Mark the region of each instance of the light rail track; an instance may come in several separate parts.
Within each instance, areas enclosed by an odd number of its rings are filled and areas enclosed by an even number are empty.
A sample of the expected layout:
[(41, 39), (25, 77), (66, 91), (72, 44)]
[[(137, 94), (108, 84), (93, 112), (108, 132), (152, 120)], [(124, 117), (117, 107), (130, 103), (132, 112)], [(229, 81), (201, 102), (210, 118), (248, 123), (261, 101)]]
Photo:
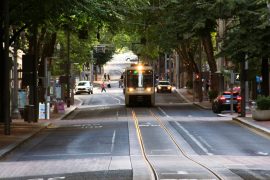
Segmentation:
[[(153, 122), (153, 120), (158, 123), (159, 127), (164, 130), (164, 131), (168, 136), (169, 138), (181, 153), (187, 160), (192, 162), (198, 165), (204, 169), (206, 171), (207, 171), (215, 177), (216, 179), (220, 180), (224, 179), (216, 172), (212, 169), (210, 168), (198, 161), (189, 156), (184, 150), (177, 142), (171, 131), (170, 131), (158, 116), (149, 108), (145, 108), (145, 112), (146, 110), (148, 114), (149, 113), (148, 119), (151, 119)], [(134, 109), (131, 109), (132, 115), (135, 125), (139, 141), (140, 146), (142, 151), (143, 156), (149, 168), (152, 175), (152, 179), (158, 180), (159, 179), (160, 179), (158, 171), (151, 162), (151, 161), (147, 154), (146, 153), (144, 142), (144, 140), (139, 123), (139, 120), (137, 115)]]

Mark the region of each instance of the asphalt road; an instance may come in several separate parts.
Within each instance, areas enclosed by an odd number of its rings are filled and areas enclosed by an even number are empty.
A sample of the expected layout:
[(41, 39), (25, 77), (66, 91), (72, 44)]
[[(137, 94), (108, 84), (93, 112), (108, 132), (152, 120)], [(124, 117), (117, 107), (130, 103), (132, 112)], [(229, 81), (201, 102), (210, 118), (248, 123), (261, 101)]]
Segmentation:
[(270, 179), (270, 142), (268, 137), (238, 124), (227, 117), (218, 117), (210, 111), (201, 109), (191, 104), (186, 103), (175, 93), (156, 93), (157, 106), (150, 108), (143, 107), (129, 108), (124, 107), (124, 97), (121, 89), (116, 88), (116, 84), (105, 93), (101, 93), (99, 88), (94, 88), (94, 94), (90, 95), (86, 94), (75, 95), (82, 101), (82, 105), (61, 121), (55, 121), (52, 126), (38, 134), (0, 161), (0, 179), (7, 179), (96, 179), (150, 179), (153, 172), (147, 162), (149, 162), (157, 175), (158, 179), (218, 179), (215, 173), (222, 179)]

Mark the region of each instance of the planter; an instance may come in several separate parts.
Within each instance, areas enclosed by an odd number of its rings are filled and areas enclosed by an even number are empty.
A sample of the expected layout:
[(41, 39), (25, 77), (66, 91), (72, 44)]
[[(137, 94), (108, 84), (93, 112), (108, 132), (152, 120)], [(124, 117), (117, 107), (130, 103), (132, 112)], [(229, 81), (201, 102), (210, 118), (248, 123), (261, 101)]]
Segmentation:
[(256, 110), (252, 110), (252, 117), (254, 120), (263, 121), (270, 121), (270, 110), (262, 110), (254, 109)]

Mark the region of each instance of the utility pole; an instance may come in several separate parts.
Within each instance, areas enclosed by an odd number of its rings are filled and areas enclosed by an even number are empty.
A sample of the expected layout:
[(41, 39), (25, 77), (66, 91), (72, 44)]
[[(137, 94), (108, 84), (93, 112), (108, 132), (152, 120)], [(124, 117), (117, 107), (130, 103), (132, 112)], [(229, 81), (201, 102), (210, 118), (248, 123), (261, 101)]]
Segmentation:
[(175, 54), (176, 60), (176, 67), (175, 65), (176, 72), (176, 88), (179, 89), (180, 87), (180, 75), (179, 77), (180, 73), (180, 71), (179, 73), (180, 69), (179, 56), (177, 52), (176, 51), (176, 56)]
[(4, 122), (5, 123), (4, 128), (4, 134), (6, 135), (10, 135), (10, 126), (11, 122), (10, 111), (10, 70), (9, 65), (10, 67), (9, 58), (9, 0), (4, 0), (3, 5), (4, 27), (4, 59), (3, 63), (4, 69), (4, 76), (3, 81), (4, 79), (3, 86), (3, 99), (5, 107), (3, 112)]
[(70, 107), (70, 30), (68, 26), (67, 28), (67, 67), (66, 71), (67, 81), (67, 107)]
[(37, 123), (38, 117), (39, 106), (38, 97), (37, 80), (38, 78), (37, 68), (38, 64), (37, 59), (38, 55), (37, 48), (37, 38), (38, 28), (38, 24), (35, 22), (33, 25), (33, 52), (32, 50), (33, 56), (33, 69), (32, 74), (33, 72), (32, 78), (32, 82), (33, 82), (30, 86), (30, 96), (29, 101), (31, 105), (34, 105), (34, 117), (33, 121)]
[(246, 74), (247, 75), (245, 68), (245, 60), (243, 56), (243, 60), (242, 58), (240, 66), (241, 72), (240, 86), (241, 88), (241, 112), (240, 116), (243, 117), (247, 116), (246, 115), (246, 110), (245, 106), (246, 100), (245, 94), (246, 96), (245, 89)]

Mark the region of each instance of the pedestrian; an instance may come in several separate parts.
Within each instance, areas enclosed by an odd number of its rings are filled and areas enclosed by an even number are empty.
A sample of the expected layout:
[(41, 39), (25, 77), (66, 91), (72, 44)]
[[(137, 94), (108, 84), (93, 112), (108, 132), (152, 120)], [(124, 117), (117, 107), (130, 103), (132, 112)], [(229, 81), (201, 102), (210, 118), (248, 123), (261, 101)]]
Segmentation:
[(123, 78), (123, 74), (121, 74), (119, 81), (119, 88), (122, 88)]
[(206, 92), (207, 93), (208, 93), (210, 84), (209, 85), (209, 80), (206, 80), (205, 88)]
[(107, 87), (110, 88), (111, 88), (110, 81), (108, 79)]
[(119, 79), (119, 88), (123, 87), (122, 86), (122, 81), (123, 80)]
[(108, 81), (110, 81), (110, 75), (108, 73), (107, 76)]
[(106, 88), (105, 90), (106, 84), (105, 86), (104, 80), (101, 85), (101, 92), (105, 91), (106, 93)]
[(105, 72), (104, 75), (104, 80), (106, 81), (107, 76)]

